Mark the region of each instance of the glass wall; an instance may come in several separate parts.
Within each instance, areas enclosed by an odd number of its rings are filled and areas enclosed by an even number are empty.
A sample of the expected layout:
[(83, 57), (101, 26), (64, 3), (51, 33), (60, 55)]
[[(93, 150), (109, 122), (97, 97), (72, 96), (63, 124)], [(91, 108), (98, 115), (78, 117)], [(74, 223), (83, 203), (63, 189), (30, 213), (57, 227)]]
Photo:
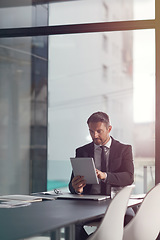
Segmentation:
[[(38, 37), (1, 38), (0, 41), (0, 133), (0, 190), (0, 194), (27, 194), (34, 191), (46, 190), (47, 172), (47, 97), (48, 60), (48, 36), (36, 36)], [(43, 16), (40, 22), (47, 24), (47, 19), (48, 13), (46, 9), (42, 14), (41, 7), (39, 6), (32, 8), (29, 6), (12, 6), (11, 8), (8, 1), (8, 6), (2, 7), (3, 2), (0, 3), (0, 28), (27, 26), (35, 26), (39, 21), (40, 11)]]
[[(46, 133), (47, 115), (47, 68), (48, 64), (47, 53), (47, 37), (40, 37), (32, 38), (29, 37), (25, 38), (18, 38), (0, 39), (0, 89), (0, 144), (0, 162), (1, 166), (0, 171), (0, 194), (28, 193), (43, 186), (45, 190), (46, 180), (46, 175), (42, 174), (41, 170), (42, 166), (46, 168), (46, 145), (47, 137)], [(41, 178), (38, 183), (37, 187), (35, 182), (39, 174)]]
[(10, 0), (6, 0), (8, 1), (1, 1), (0, 4), (0, 20), (1, 18), (0, 24), (0, 28), (13, 28), (13, 27), (17, 28), (39, 26), (47, 26), (48, 24), (47, 20), (48, 10), (48, 4), (32, 4), (33, 1), (29, 0), (15, 1)]
[[(155, 151), (155, 30), (113, 31), (96, 33), (66, 34), (67, 24), (78, 24), (74, 26), (79, 30), (79, 23), (95, 23), (125, 21), (126, 27), (129, 20), (146, 20), (155, 18), (155, 0), (90, 0), (68, 1), (43, 1), (31, 1), (25, 0), (14, 1), (0, 1), (0, 28), (4, 30), (25, 27), (26, 37), (13, 37), (14, 31), (10, 33), (9, 39), (1, 35), (0, 46), (0, 127), (1, 134), (0, 139), (0, 176), (1, 182), (0, 194), (25, 193), (45, 190), (48, 183), (48, 189), (67, 186), (71, 172), (70, 157), (74, 156), (76, 148), (87, 143), (91, 140), (89, 134), (86, 121), (91, 113), (98, 110), (106, 111), (110, 116), (113, 128), (111, 133), (113, 137), (125, 143), (132, 144), (134, 157), (136, 192), (145, 192), (154, 185)], [(36, 34), (38, 34), (37, 26), (46, 26), (43, 36), (28, 37), (28, 31), (36, 29)], [(55, 35), (48, 26), (62, 25), (61, 32), (64, 28), (65, 34)], [(48, 32), (53, 35), (47, 36)]]
[[(29, 192), (29, 151), (28, 151), (30, 143), (30, 130), (29, 132), (31, 118), (30, 99), (31, 75), (31, 38), (23, 39), (16, 39), (0, 39), (0, 70), (1, 74), (0, 81), (0, 130), (1, 133), (0, 136), (0, 160), (1, 158), (0, 179), (1, 185), (0, 192), (1, 194), (10, 192), (11, 193), (15, 193), (15, 189), (19, 192)], [(20, 46), (23, 41), (23, 48)]]
[(53, 3), (49, 4), (50, 14), (50, 25), (61, 25), (70, 24), (89, 23), (104, 22), (132, 20), (138, 20), (151, 19), (155, 18), (155, 1), (153, 0), (96, 0), (81, 0), (79, 1), (65, 1)]
[(113, 128), (111, 134), (114, 138), (132, 145), (134, 157), (136, 192), (144, 192), (144, 179), (143, 177), (145, 166), (149, 166), (148, 171), (148, 188), (154, 185), (154, 167), (155, 155), (154, 151), (155, 139), (154, 131), (155, 119), (155, 112), (154, 108), (155, 102), (155, 62), (154, 30), (145, 30), (141, 31), (133, 31), (111, 32), (71, 35), (49, 36), (49, 95), (48, 118), (49, 135), (48, 136), (48, 180), (55, 182), (57, 181), (68, 182), (71, 174), (70, 157), (75, 156), (75, 149), (91, 141), (86, 122), (89, 116), (96, 111), (106, 111), (110, 116)]
[(49, 8), (50, 14), (50, 25), (62, 25), (69, 24), (90, 23), (103, 22), (136, 20), (155, 19), (155, 0), (80, 0), (76, 1), (70, 0), (62, 0), (56, 1), (52, 0), (48, 1), (44, 1), (47, 4), (43, 4), (43, 1), (38, 0), (33, 1), (29, 0), (14, 1), (10, 0), (4, 1), (4, 0), (0, 2), (0, 9), (1, 19), (0, 26), (1, 28), (24, 27), (43, 26), (47, 26), (48, 24), (46, 21), (46, 14)]

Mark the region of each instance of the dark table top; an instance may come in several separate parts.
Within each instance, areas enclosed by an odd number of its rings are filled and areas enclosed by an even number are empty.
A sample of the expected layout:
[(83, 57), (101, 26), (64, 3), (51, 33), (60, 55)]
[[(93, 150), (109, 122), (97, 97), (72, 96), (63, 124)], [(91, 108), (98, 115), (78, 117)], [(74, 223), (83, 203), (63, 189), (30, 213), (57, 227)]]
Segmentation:
[[(50, 231), (73, 224), (78, 223), (83, 223), (94, 220), (103, 216), (111, 200), (109, 199), (101, 201), (81, 200), (73, 200), (60, 199), (56, 200), (48, 200), (40, 202), (35, 202), (28, 206), (24, 207), (12, 208), (7, 209), (0, 208), (0, 240), (15, 240), (35, 236), (41, 233)], [(134, 205), (140, 203), (135, 199), (130, 202), (129, 206)]]
[(12, 240), (30, 237), (41, 233), (57, 229), (57, 228), (64, 227), (70, 224), (81, 222), (85, 222), (97, 218), (102, 217), (110, 201), (110, 200), (99, 201), (81, 200), (62, 200), (54, 200), (50, 201), (50, 200), (39, 202), (35, 202), (28, 206), (24, 207), (0, 209), (0, 239), (5, 240)]

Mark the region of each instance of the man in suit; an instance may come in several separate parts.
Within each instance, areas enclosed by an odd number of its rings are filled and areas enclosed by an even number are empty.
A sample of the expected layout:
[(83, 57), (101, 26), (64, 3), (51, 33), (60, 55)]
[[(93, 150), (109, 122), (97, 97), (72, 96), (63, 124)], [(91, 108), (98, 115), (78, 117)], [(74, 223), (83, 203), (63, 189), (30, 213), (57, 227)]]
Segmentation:
[[(106, 113), (102, 112), (96, 112), (89, 117), (87, 122), (89, 129), (90, 134), (92, 138), (93, 142), (83, 146), (76, 149), (76, 157), (93, 157), (95, 163), (97, 176), (100, 180), (100, 184), (86, 184), (85, 180), (83, 176), (74, 176), (72, 172), (71, 179), (69, 185), (69, 189), (71, 193), (84, 194), (104, 194), (111, 195), (111, 187), (123, 187), (132, 184), (134, 180), (134, 170), (132, 153), (132, 149), (131, 145), (123, 144), (111, 137), (110, 134), (112, 127), (110, 123), (109, 117)], [(125, 224), (133, 217), (134, 213), (129, 211), (126, 217)], [(105, 149), (105, 171), (102, 167), (103, 161), (102, 157), (102, 149)], [(79, 234), (81, 239), (86, 239), (85, 233), (82, 233), (83, 230), (80, 227)], [(78, 238), (78, 230), (77, 232), (77, 240)]]

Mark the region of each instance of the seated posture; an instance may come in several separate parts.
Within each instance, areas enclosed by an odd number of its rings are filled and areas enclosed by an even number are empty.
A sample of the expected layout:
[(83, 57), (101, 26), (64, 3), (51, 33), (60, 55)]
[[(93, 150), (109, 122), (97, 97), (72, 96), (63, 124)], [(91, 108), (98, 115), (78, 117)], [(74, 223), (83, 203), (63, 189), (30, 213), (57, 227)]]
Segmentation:
[[(83, 176), (74, 176), (72, 171), (71, 179), (69, 185), (69, 189), (71, 193), (84, 194), (94, 194), (111, 195), (111, 187), (123, 187), (127, 185), (131, 185), (134, 180), (134, 169), (133, 162), (132, 149), (131, 145), (126, 145), (121, 143), (110, 136), (110, 134), (112, 127), (110, 124), (109, 116), (103, 112), (96, 112), (91, 115), (88, 119), (87, 123), (89, 128), (89, 131), (93, 141), (90, 143), (76, 149), (76, 157), (92, 157), (95, 163), (97, 176), (100, 180), (100, 184), (86, 184), (85, 180)], [(86, 239), (88, 236), (82, 227), (83, 226), (77, 226), (76, 231), (76, 240), (81, 239)], [(130, 220), (133, 217), (134, 213), (132, 209), (128, 209), (125, 218), (125, 224), (127, 224)]]

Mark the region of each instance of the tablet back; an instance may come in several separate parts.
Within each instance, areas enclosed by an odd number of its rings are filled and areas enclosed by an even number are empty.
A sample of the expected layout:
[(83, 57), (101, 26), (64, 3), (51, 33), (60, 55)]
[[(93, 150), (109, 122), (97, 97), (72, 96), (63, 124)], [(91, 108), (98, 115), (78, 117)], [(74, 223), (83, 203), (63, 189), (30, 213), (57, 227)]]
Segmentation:
[(84, 176), (84, 180), (85, 179), (87, 184), (99, 184), (99, 181), (96, 172), (96, 170), (93, 158), (80, 158), (76, 157), (78, 158), (70, 158), (74, 175), (75, 176)]

